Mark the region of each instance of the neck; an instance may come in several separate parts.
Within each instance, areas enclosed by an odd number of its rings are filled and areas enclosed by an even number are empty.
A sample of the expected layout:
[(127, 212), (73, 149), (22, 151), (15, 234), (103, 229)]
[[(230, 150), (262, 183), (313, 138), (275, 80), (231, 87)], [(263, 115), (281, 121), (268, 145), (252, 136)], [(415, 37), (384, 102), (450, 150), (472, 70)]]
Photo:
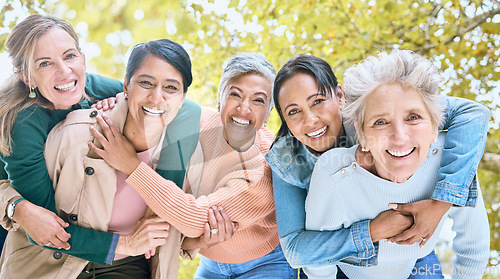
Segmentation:
[(224, 134), (224, 138), (225, 138), (227, 143), (235, 150), (239, 152), (244, 152), (248, 150), (253, 144), (255, 139), (255, 133), (254, 135), (251, 139), (239, 140), (233, 140), (226, 136), (225, 132)]
[(147, 125), (144, 123), (138, 123), (131, 118), (129, 113), (124, 126), (123, 133), (124, 135), (130, 142), (134, 147), (137, 152), (141, 152), (149, 149), (157, 145), (161, 137), (164, 127), (157, 125)]

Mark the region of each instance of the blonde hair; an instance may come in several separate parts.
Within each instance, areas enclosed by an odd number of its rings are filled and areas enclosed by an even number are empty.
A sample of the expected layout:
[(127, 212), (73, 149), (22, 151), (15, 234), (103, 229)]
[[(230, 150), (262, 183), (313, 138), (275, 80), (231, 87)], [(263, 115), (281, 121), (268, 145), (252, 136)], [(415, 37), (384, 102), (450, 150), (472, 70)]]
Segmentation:
[[(49, 109), (53, 109), (53, 104), (42, 96), (37, 89), (33, 89), (38, 93), (36, 97), (32, 99), (28, 97), (32, 83), (33, 68), (35, 47), (37, 42), (40, 37), (52, 28), (57, 27), (61, 28), (69, 34), (75, 41), (76, 48), (80, 51), (78, 36), (69, 23), (58, 18), (46, 15), (32, 14), (14, 27), (6, 40), (5, 45), (13, 64), (14, 69), (14, 74), (8, 79), (0, 90), (0, 153), (4, 156), (10, 156), (12, 141), (11, 133), (15, 120), (19, 112), (31, 106), (36, 105)], [(25, 82), (20, 78), (23, 77)]]

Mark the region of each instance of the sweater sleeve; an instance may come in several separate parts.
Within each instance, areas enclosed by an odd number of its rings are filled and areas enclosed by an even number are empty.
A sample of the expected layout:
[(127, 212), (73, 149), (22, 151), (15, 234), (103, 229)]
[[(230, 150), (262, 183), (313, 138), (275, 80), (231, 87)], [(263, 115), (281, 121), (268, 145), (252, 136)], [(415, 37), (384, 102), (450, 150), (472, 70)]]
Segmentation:
[(136, 189), (155, 213), (170, 223), (186, 236), (191, 237), (197, 237), (203, 234), (204, 225), (208, 220), (208, 210), (212, 205), (221, 206), (228, 214), (232, 221), (239, 223), (240, 229), (247, 227), (257, 220), (267, 215), (274, 210), (274, 203), (272, 198), (261, 198), (264, 197), (272, 197), (271, 176), (271, 172), (270, 168), (266, 163), (265, 174), (254, 186), (242, 186), (241, 183), (248, 183), (241, 179), (232, 179), (227, 182), (225, 186), (206, 196), (201, 196), (197, 198), (190, 194), (184, 192), (172, 182), (163, 178), (147, 165), (142, 162), (133, 173), (125, 180)]
[(105, 77), (97, 74), (87, 73), (87, 75), (85, 91), (92, 99), (96, 100), (100, 100), (112, 97), (115, 97), (119, 93), (123, 91), (123, 83), (117, 80)]
[(454, 268), (452, 278), (482, 278), (489, 260), (490, 248), (490, 233), (486, 211), (480, 188), (478, 186), (478, 195), (476, 207), (452, 207), (450, 214), (453, 220), (452, 230), (457, 233), (453, 240), (452, 248), (457, 257), (453, 260)]
[[(5, 157), (1, 157), (5, 164), (5, 169), (12, 185), (16, 191), (30, 202), (55, 212), (54, 190), (47, 169), (43, 152), (48, 133), (55, 123), (61, 119), (41, 109), (27, 110), (20, 113), (15, 122), (12, 132), (12, 139), (14, 143), (12, 149), (11, 156)], [(72, 235), (69, 241), (71, 246), (71, 250), (60, 250), (64, 253), (98, 263), (105, 263), (107, 257), (112, 247), (113, 238), (113, 234), (71, 225), (65, 230)]]

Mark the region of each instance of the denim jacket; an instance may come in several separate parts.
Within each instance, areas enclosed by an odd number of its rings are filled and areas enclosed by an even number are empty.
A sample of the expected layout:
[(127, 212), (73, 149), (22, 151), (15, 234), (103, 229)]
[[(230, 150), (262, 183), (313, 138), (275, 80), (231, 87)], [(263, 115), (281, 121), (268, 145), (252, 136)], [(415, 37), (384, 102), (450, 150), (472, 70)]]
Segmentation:
[[(359, 265), (363, 266), (376, 264), (378, 243), (372, 243), (369, 228), (369, 220), (360, 221), (347, 228), (334, 231), (305, 231), (305, 201), (313, 168), (318, 157), (307, 150), (302, 143), (296, 150), (289, 145), (292, 141), (291, 136), (287, 135), (278, 139), (266, 155), (266, 159), (273, 171), (273, 186), (279, 237), (284, 254), (293, 268), (335, 263), (349, 257), (360, 258)], [(439, 181), (432, 196), (433, 199), (444, 201), (460, 206), (474, 206), (477, 199), (476, 171), (484, 150), (489, 118), (489, 110), (480, 104), (466, 99), (452, 97), (448, 97), (443, 101), (446, 105), (445, 120), (442, 130), (447, 130), (443, 155), (439, 172)], [(354, 127), (344, 124), (347, 145), (351, 146), (355, 144)]]

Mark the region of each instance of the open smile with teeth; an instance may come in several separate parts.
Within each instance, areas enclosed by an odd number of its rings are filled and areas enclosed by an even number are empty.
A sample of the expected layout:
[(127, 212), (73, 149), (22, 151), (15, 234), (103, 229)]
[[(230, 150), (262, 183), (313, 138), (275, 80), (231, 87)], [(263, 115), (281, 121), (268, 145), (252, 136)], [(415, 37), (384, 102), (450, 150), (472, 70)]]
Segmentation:
[(412, 153), (415, 149), (415, 147), (412, 148), (407, 150), (406, 150), (399, 151), (387, 150), (388, 153), (393, 156), (398, 157), (404, 157)]
[(238, 125), (236, 126), (244, 127), (248, 126), (250, 123), (250, 121), (248, 120), (238, 118), (234, 117), (231, 117), (232, 120), (234, 124)]
[(69, 83), (53, 87), (57, 90), (64, 91), (68, 91), (72, 89), (76, 86), (77, 81), (75, 80), (76, 81), (69, 82)]
[(142, 109), (146, 114), (156, 116), (164, 114), (167, 111), (163, 110), (154, 108), (146, 107), (142, 107)]
[(324, 126), (324, 127), (317, 130), (313, 132), (307, 133), (306, 134), (307, 136), (312, 138), (316, 138), (320, 137), (325, 134), (326, 131), (328, 126)]

